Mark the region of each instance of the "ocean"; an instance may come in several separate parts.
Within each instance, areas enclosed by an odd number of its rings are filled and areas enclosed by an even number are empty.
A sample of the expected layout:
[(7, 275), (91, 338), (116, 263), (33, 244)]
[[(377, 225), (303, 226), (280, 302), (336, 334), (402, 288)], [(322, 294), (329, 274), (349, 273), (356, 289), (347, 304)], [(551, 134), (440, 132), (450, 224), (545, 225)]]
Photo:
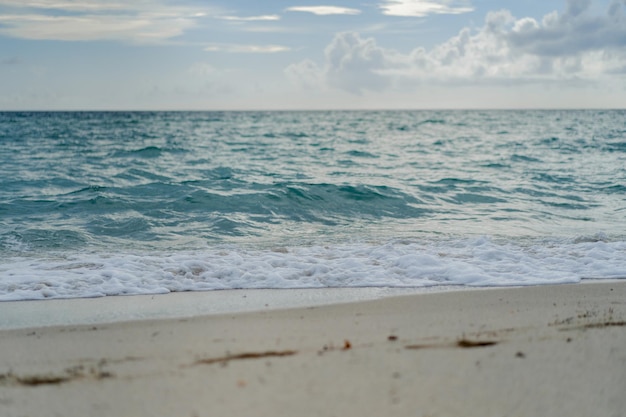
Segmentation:
[(422, 287), (488, 287), (575, 283), (585, 280), (626, 279), (626, 111), (573, 110), (493, 111), (449, 111), (123, 112), (0, 112), (0, 300), (72, 298), (249, 288)]

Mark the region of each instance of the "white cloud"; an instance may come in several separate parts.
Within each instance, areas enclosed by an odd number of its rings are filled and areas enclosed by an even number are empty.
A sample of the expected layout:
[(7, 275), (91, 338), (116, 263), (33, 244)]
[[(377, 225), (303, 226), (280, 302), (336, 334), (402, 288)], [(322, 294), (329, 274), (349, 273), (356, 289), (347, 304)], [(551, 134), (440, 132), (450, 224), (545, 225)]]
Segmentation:
[(367, 91), (376, 91), (393, 89), (402, 90), (420, 85), (514, 85), (522, 83), (559, 83), (576, 84), (591, 83), (609, 79), (620, 82), (619, 76), (626, 68), (626, 0), (616, 0), (611, 3), (607, 13), (602, 16), (592, 15), (585, 0), (569, 0), (565, 12), (546, 15), (541, 22), (531, 18), (516, 19), (506, 10), (488, 13), (482, 28), (476, 29), (464, 28), (455, 36), (429, 50), (418, 47), (406, 54), (379, 46), (373, 38), (362, 38), (358, 33), (338, 33), (325, 51), (325, 59), (322, 65), (309, 62), (292, 65), (287, 70), (289, 77), (302, 85), (338, 89), (358, 94)]
[(88, 2), (81, 1), (27, 0), (22, 1), (10, 0), (0, 0), (0, 6), (10, 7), (11, 13), (0, 14), (0, 34), (28, 39), (78, 41), (91, 40), (119, 40), (144, 43), (161, 41), (181, 35), (186, 29), (196, 26), (197, 18), (207, 15), (207, 10), (180, 6), (171, 6), (156, 0), (146, 0), (123, 3), (100, 0)]
[(254, 21), (276, 21), (280, 20), (280, 16), (278, 15), (261, 15), (257, 16), (242, 17), (236, 16), (224, 16), (220, 18), (224, 20), (237, 21), (245, 22)]
[(317, 15), (356, 15), (361, 13), (361, 11), (357, 9), (349, 8), (334, 6), (298, 6), (294, 7), (290, 7), (285, 10), (295, 12), (304, 12), (311, 13)]
[(347, 90), (354, 93), (360, 93), (364, 88), (375, 91), (380, 91), (389, 85), (389, 78), (380, 73), (388, 68), (393, 60), (393, 53), (377, 46), (373, 39), (363, 39), (356, 33), (342, 33), (337, 36), (325, 50), (326, 65), (326, 78), (330, 86)]
[(470, 12), (474, 10), (471, 6), (467, 5), (467, 1), (461, 1), (453, 2), (449, 0), (387, 0), (379, 6), (383, 11), (383, 14), (391, 16), (416, 17), (422, 17), (433, 14), (460, 14)]
[[(0, 0), (0, 6), (3, 6), (28, 9), (26, 8), (66, 10), (69, 11), (86, 11), (121, 10), (128, 9), (130, 5), (119, 2), (105, 1), (91, 1), (87, 2), (78, 0), (68, 0), (64, 1), (48, 0)], [(146, 3), (144, 2), (136, 2), (138, 5)]]
[(316, 89), (320, 87), (325, 83), (324, 79), (325, 75), (323, 70), (313, 61), (309, 59), (293, 64), (286, 68), (285, 72), (288, 78), (295, 84), (306, 89)]
[(291, 49), (289, 47), (278, 45), (263, 45), (241, 44), (212, 44), (203, 49), (208, 52), (218, 52), (241, 53), (276, 53), (289, 51)]

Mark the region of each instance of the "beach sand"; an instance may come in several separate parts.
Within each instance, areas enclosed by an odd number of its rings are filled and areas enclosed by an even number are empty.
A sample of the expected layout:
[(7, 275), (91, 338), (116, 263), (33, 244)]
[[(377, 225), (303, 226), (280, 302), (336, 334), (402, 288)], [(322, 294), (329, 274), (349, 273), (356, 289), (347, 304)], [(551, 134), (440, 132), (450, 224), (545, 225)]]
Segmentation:
[[(0, 330), (0, 417), (37, 416), (397, 416), (569, 416), (626, 416), (626, 281), (569, 285), (449, 292), (387, 297), (375, 300), (297, 308), (208, 315), (194, 317)], [(123, 299), (132, 304), (134, 296)]]

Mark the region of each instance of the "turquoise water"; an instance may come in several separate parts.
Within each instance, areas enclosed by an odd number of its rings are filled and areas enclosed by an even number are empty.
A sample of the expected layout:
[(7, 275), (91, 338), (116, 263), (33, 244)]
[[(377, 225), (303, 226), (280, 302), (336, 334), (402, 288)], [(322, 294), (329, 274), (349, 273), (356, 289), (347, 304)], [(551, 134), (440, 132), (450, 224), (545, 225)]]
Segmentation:
[(0, 112), (0, 299), (74, 297), (230, 288), (340, 287), (345, 286), (528, 285), (626, 277), (626, 111), (332, 111), (319, 112)]

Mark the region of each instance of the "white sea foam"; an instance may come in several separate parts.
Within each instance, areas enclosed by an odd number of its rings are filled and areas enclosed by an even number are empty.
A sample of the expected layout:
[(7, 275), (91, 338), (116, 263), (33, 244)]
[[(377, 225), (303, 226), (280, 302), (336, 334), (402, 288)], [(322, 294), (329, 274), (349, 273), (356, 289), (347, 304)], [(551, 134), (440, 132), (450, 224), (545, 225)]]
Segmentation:
[(467, 286), (513, 286), (572, 283), (587, 279), (626, 279), (626, 240), (610, 241), (605, 238), (582, 238), (566, 241), (549, 240), (505, 241), (487, 237), (462, 239), (431, 241), (393, 241), (382, 244), (351, 244), (252, 250), (233, 247), (207, 250), (167, 253), (77, 253), (52, 257), (15, 257), (4, 260), (0, 265), (0, 300), (92, 297), (129, 294), (155, 294), (172, 292), (246, 288), (400, 287)]

